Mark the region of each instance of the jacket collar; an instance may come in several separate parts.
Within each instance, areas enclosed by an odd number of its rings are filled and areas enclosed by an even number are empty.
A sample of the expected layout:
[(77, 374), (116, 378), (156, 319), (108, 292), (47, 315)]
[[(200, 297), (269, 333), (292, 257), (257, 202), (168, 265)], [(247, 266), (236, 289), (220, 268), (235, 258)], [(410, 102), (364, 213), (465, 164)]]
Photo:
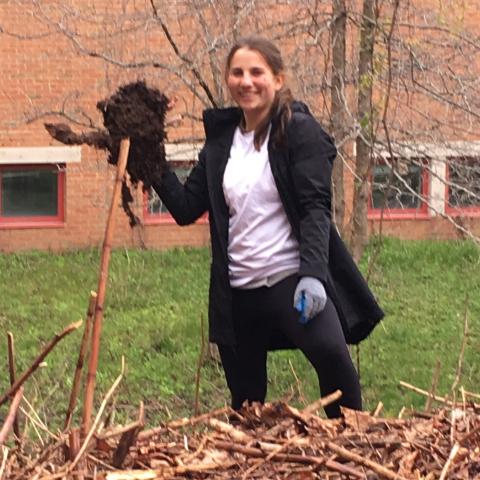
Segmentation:
[(211, 140), (218, 136), (222, 137), (227, 129), (229, 130), (237, 126), (241, 120), (242, 114), (241, 110), (236, 107), (232, 107), (228, 108), (212, 108), (203, 111), (203, 120), (206, 138)]

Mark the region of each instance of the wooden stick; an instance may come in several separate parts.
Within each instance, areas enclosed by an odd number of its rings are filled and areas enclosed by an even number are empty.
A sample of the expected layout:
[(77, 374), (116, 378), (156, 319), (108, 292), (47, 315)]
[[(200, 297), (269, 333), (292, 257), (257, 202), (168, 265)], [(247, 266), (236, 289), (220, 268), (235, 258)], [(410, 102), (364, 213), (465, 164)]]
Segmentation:
[(97, 297), (97, 293), (91, 290), (89, 304), (87, 312), (85, 326), (81, 342), (80, 349), (75, 372), (69, 403), (67, 410), (64, 427), (65, 432), (70, 426), (80, 387), (81, 376), (85, 357), (88, 349), (88, 342), (90, 335)]
[(448, 471), (453, 461), (460, 449), (460, 447), (459, 443), (455, 443), (451, 450), (448, 458), (442, 470), (439, 480), (445, 480), (447, 477)]
[[(251, 457), (265, 458), (270, 452), (266, 452), (258, 448), (248, 447), (231, 442), (215, 440), (211, 443), (216, 447), (228, 451), (238, 452)], [(271, 457), (271, 460), (285, 461), (294, 463), (307, 464), (321, 465), (325, 464), (325, 459), (315, 456), (297, 454), (279, 453), (275, 453), (275, 455)]]
[[(446, 398), (441, 396), (435, 395), (431, 395), (430, 392), (424, 390), (402, 381), (399, 381), (400, 385), (417, 393), (427, 396), (431, 396), (432, 399), (450, 406), (454, 406), (454, 403)], [(473, 406), (476, 408), (480, 408), (480, 404), (474, 403), (473, 402)]]
[(21, 401), (23, 394), (23, 387), (20, 387), (17, 391), (13, 399), (3, 426), (0, 432), (0, 446), (2, 446), (8, 436), (8, 434), (13, 425), (15, 417)]
[(14, 395), (17, 391), (34, 371), (35, 371), (45, 358), (56, 345), (60, 341), (66, 336), (81, 326), (82, 320), (71, 324), (64, 329), (61, 333), (54, 336), (54, 337), (35, 360), (31, 366), (19, 377), (11, 387), (0, 399), (0, 405), (6, 402), (10, 396)]
[(229, 407), (223, 407), (212, 411), (195, 417), (188, 418), (184, 418), (170, 422), (165, 425), (141, 432), (140, 432), (138, 436), (139, 440), (144, 440), (149, 438), (157, 434), (165, 431), (169, 429), (173, 429), (182, 427), (187, 426), (192, 426), (196, 424), (200, 423), (210, 418), (224, 414), (233, 410)]
[(390, 480), (408, 480), (401, 476), (396, 473), (365, 457), (361, 455), (357, 454), (337, 445), (332, 442), (326, 442), (326, 446), (335, 453), (343, 458), (357, 463), (365, 466), (369, 468), (379, 475)]
[(5, 468), (7, 462), (9, 450), (7, 447), (3, 446), (1, 447), (2, 449), (3, 457), (2, 462), (0, 468), (0, 479), (2, 479)]
[(85, 395), (82, 420), (82, 432), (85, 436), (90, 427), (95, 386), (100, 346), (100, 341), (103, 317), (103, 313), (107, 282), (113, 232), (115, 221), (115, 217), (121, 192), (121, 186), (125, 174), (130, 143), (129, 139), (123, 139), (120, 144), (120, 148), (117, 168), (117, 172), (113, 190), (112, 199), (105, 232), (101, 258), (101, 263), (98, 281), (97, 296), (98, 294), (95, 310), (92, 338)]
[(71, 473), (81, 458), (85, 451), (88, 446), (88, 444), (94, 433), (99, 423), (104, 410), (110, 398), (113, 394), (116, 389), (123, 378), (125, 365), (124, 362), (124, 357), (122, 357), (122, 363), (121, 372), (105, 396), (105, 397), (100, 406), (93, 424), (90, 430), (87, 434), (79, 451), (76, 457), (67, 469), (67, 473)]
[(195, 380), (195, 392), (194, 411), (194, 415), (198, 416), (200, 411), (199, 407), (200, 387), (200, 383), (201, 371), (205, 356), (206, 349), (206, 345), (204, 327), (204, 317), (202, 312), (200, 316), (201, 341), (200, 352), (198, 360), (196, 375)]
[(324, 465), (329, 469), (355, 477), (365, 479), (365, 474), (352, 468), (329, 459), (326, 460), (317, 456), (282, 453), (275, 453), (271, 456), (263, 450), (256, 448), (238, 445), (232, 442), (228, 442), (215, 440), (212, 443), (215, 447), (229, 451), (238, 452), (250, 457), (264, 458), (269, 455), (271, 461), (287, 462), (319, 466)]
[(455, 400), (456, 394), (455, 390), (460, 380), (462, 374), (465, 349), (469, 334), (468, 327), (468, 293), (465, 300), (464, 320), (464, 324), (462, 340), (459, 354), (457, 364), (456, 372), (454, 381), (451, 387), (451, 394), (453, 399)]
[(342, 394), (341, 390), (336, 390), (335, 392), (319, 399), (306, 407), (300, 412), (306, 415), (310, 414), (317, 410), (326, 406), (336, 401), (341, 398)]
[[(12, 333), (8, 331), (7, 336), (8, 355), (9, 369), (10, 384), (11, 386), (15, 383), (16, 375), (15, 357), (14, 342), (14, 338)], [(13, 428), (14, 433), (16, 437), (16, 441), (17, 445), (20, 445), (20, 432), (18, 420), (18, 415), (16, 415), (14, 419)]]

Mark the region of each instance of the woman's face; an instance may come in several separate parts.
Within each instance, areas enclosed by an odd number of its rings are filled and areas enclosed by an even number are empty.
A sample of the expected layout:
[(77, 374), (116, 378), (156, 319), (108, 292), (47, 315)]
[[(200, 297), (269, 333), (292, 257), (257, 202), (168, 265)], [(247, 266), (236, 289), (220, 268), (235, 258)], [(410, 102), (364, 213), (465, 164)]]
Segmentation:
[(245, 48), (241, 48), (236, 51), (231, 60), (227, 73), (227, 85), (231, 95), (234, 100), (239, 106), (243, 110), (247, 124), (247, 129), (255, 128), (256, 126), (269, 112), (275, 97), (276, 92), (283, 86), (283, 75), (274, 73), (264, 58), (259, 52)]

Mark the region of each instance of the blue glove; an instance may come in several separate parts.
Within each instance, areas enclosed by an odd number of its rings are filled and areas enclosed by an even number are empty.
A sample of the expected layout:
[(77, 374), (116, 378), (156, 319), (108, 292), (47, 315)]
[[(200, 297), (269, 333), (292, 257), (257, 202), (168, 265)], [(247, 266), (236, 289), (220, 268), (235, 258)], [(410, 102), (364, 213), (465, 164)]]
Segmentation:
[(302, 324), (306, 324), (313, 317), (322, 311), (325, 307), (327, 301), (327, 297), (325, 289), (321, 281), (313, 277), (306, 276), (301, 278), (298, 283), (294, 295), (294, 308), (301, 313), (299, 321)]

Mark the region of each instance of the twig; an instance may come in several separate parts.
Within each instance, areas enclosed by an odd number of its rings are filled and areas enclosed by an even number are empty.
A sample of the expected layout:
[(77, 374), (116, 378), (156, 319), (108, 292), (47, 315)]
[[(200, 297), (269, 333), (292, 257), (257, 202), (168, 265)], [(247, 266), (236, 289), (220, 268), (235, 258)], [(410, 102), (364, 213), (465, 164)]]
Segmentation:
[(30, 411), (30, 413), (25, 410), (21, 405), (20, 410), (31, 423), (42, 443), (43, 444), (40, 433), (38, 431), (37, 427), (43, 431), (48, 434), (48, 436), (58, 441), (59, 437), (49, 430), (48, 427), (42, 420), (32, 405), (28, 400), (26, 396), (24, 396), (24, 402), (27, 406)]
[(464, 395), (470, 397), (480, 399), (480, 394), (472, 392), (465, 390), (463, 390)]
[(304, 414), (311, 414), (315, 411), (328, 405), (336, 401), (341, 398), (342, 394), (341, 390), (336, 390), (335, 392), (319, 399), (306, 407), (300, 411)]
[(290, 359), (288, 361), (290, 369), (294, 377), (296, 383), (297, 391), (299, 396), (299, 400), (305, 405), (307, 403), (303, 390), (301, 382), (297, 375), (293, 365)]
[(379, 401), (376, 408), (375, 409), (372, 414), (373, 417), (378, 417), (383, 408), (383, 402)]
[(214, 417), (227, 413), (231, 411), (231, 407), (225, 407), (194, 417), (188, 418), (184, 418), (170, 422), (165, 425), (141, 432), (140, 432), (139, 436), (139, 440), (143, 440), (170, 429), (180, 428), (186, 426), (192, 426)]
[[(241, 453), (251, 457), (264, 458), (269, 455), (264, 451), (258, 448), (248, 447), (230, 442), (215, 440), (211, 443), (216, 447), (225, 450)], [(276, 453), (270, 460), (286, 461), (294, 463), (308, 464), (321, 465), (325, 464), (325, 460), (316, 456), (294, 454)]]
[(201, 312), (200, 318), (201, 340), (201, 344), (197, 367), (195, 383), (195, 392), (194, 413), (196, 417), (199, 413), (199, 400), (200, 384), (201, 370), (205, 356), (206, 345), (204, 329), (204, 316)]
[(401, 476), (396, 473), (365, 457), (361, 455), (357, 454), (337, 445), (332, 442), (326, 442), (327, 447), (338, 455), (345, 459), (356, 462), (367, 467), (371, 469), (376, 473), (387, 479), (392, 480), (408, 480)]
[(15, 394), (20, 387), (38, 367), (44, 359), (56, 345), (60, 341), (67, 335), (73, 331), (79, 328), (82, 323), (82, 320), (71, 324), (67, 327), (59, 334), (55, 335), (54, 337), (35, 360), (31, 366), (20, 376), (11, 387), (0, 399), (0, 405), (6, 402), (9, 397)]
[(459, 443), (455, 443), (451, 450), (448, 458), (442, 470), (439, 480), (445, 480), (447, 477), (448, 471), (452, 463), (460, 448), (460, 447)]
[(154, 0), (150, 0), (153, 12), (155, 17), (160, 24), (166, 38), (175, 53), (179, 59), (187, 65), (190, 70), (199, 83), (202, 88), (210, 101), (213, 107), (218, 107), (217, 103), (208, 85), (195, 65), (193, 61), (184, 54), (181, 53), (167, 26), (163, 21), (158, 12), (153, 1)]
[(67, 473), (71, 473), (78, 462), (81, 458), (87, 447), (89, 442), (93, 435), (100, 421), (103, 412), (109, 400), (118, 386), (121, 381), (123, 377), (125, 365), (124, 358), (122, 355), (122, 363), (121, 372), (105, 396), (101, 404), (96, 417), (93, 424), (84, 441), (75, 459), (72, 463), (67, 469)]
[(4, 443), (8, 436), (9, 432), (13, 425), (23, 394), (23, 386), (17, 390), (17, 391), (13, 399), (11, 404), (3, 426), (0, 432), (0, 447)]
[[(10, 383), (11, 387), (15, 382), (16, 376), (15, 358), (14, 338), (12, 333), (8, 331), (7, 336), (8, 355), (9, 371)], [(18, 415), (14, 417), (13, 430), (16, 438), (15, 440), (18, 447), (21, 443), (20, 438), (20, 432), (18, 420)]]
[(2, 461), (0, 468), (0, 479), (4, 478), (3, 477), (3, 472), (4, 472), (8, 457), (9, 450), (6, 446), (2, 446), (2, 452), (3, 456)]
[(97, 293), (91, 290), (89, 304), (87, 312), (85, 326), (78, 357), (71, 393), (64, 426), (64, 430), (67, 430), (70, 426), (80, 387), (81, 376), (84, 363), (84, 359), (88, 349), (88, 342), (90, 335), (95, 308), (97, 297)]
[(86, 385), (82, 419), (82, 433), (84, 436), (89, 429), (92, 412), (94, 393), (100, 346), (100, 340), (102, 327), (104, 303), (106, 291), (111, 250), (111, 244), (118, 202), (120, 197), (122, 181), (125, 175), (130, 143), (130, 139), (122, 139), (120, 143), (120, 147), (117, 167), (117, 171), (105, 233), (101, 259), (101, 263), (98, 281), (97, 296), (93, 326), (91, 349), (88, 368), (87, 383)]
[[(431, 395), (430, 392), (424, 390), (402, 381), (398, 383), (403, 387), (413, 391), (420, 394), (427, 396), (431, 396), (432, 399), (439, 402), (446, 404), (444, 405), (454, 406), (454, 403), (446, 398), (441, 396), (435, 395)], [(480, 408), (480, 404), (474, 403), (473, 402), (473, 406), (476, 408)]]
[(100, 440), (105, 440), (111, 438), (117, 437), (141, 425), (143, 422), (136, 420), (138, 421), (131, 422), (126, 425), (123, 426), (112, 430), (106, 431), (103, 433), (98, 433), (94, 436)]
[(462, 340), (460, 350), (458, 358), (457, 363), (456, 373), (454, 381), (451, 387), (451, 395), (455, 401), (455, 390), (457, 386), (460, 381), (460, 379), (462, 372), (463, 363), (465, 348), (467, 342), (468, 336), (468, 293), (465, 298), (464, 319), (463, 333)]

